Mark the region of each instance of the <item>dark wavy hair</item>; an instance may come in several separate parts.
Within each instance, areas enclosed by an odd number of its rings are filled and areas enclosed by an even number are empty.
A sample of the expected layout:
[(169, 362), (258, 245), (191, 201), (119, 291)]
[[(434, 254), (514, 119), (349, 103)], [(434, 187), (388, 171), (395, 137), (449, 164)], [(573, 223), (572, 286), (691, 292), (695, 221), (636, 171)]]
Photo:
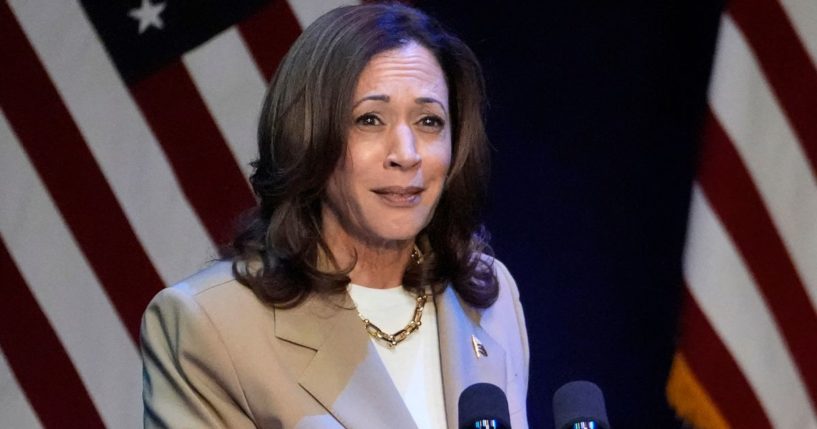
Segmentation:
[(269, 87), (261, 114), (258, 133), (259, 158), (253, 164), (255, 171), (249, 178), (260, 205), (245, 216), (232, 244), (234, 274), (241, 283), (251, 288), (260, 299), (279, 307), (296, 306), (311, 294), (339, 294), (345, 292), (351, 267), (338, 267), (322, 236), (321, 207), (326, 197), (326, 184), (346, 151), (345, 140), (351, 120), (352, 99), (359, 75), (374, 55), (415, 42), (431, 51), (442, 68), (449, 90), (452, 130), (452, 162), (444, 190), (431, 220), (417, 238), (416, 243), (424, 254), (423, 263), (409, 265), (403, 277), (403, 288), (419, 293), (424, 285), (430, 285), (434, 293), (441, 293), (449, 283), (467, 303), (480, 307), (488, 307), (497, 299), (498, 287), (489, 258), (481, 256), (487, 251), (487, 235), (479, 220), (489, 175), (489, 145), (483, 123), (485, 92), (481, 68), (473, 52), (459, 39), (444, 30), (436, 20), (415, 9), (397, 4), (369, 4), (336, 9), (320, 17), (301, 34), (282, 61)]

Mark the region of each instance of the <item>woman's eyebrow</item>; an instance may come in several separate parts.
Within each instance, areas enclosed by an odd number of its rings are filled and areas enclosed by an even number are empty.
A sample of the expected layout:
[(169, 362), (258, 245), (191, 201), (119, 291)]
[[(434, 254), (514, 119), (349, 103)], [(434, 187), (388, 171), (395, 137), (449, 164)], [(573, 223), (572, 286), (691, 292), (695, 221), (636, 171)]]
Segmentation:
[(368, 95), (363, 97), (357, 101), (353, 104), (353, 108), (357, 106), (363, 102), (369, 100), (388, 102), (390, 101), (390, 97), (388, 95), (382, 94), (371, 94), (373, 95)]
[(420, 104), (428, 104), (435, 103), (439, 105), (443, 110), (447, 115), (447, 113), (446, 109), (443, 103), (439, 100), (435, 98), (431, 97), (420, 97), (415, 99), (415, 103)]

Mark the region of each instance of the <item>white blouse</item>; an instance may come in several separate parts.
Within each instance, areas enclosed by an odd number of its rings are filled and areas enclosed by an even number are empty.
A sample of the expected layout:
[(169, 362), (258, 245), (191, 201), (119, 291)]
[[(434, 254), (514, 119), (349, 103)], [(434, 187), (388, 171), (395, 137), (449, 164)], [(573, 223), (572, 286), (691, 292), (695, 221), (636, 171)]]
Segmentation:
[[(394, 384), (419, 428), (445, 428), (446, 420), (441, 374), (436, 312), (433, 299), (428, 299), (425, 305), (419, 329), (393, 348), (389, 348), (385, 343), (371, 339)], [(413, 316), (417, 297), (401, 287), (382, 289), (370, 288), (355, 284), (349, 284), (348, 291), (359, 312), (386, 333), (391, 334), (404, 328)]]

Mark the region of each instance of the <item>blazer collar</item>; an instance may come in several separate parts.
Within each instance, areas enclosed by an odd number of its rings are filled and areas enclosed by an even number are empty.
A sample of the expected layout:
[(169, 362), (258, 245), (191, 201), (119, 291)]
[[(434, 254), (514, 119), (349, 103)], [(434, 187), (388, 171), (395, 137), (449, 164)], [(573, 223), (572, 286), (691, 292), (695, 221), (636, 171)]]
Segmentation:
[[(458, 428), (458, 413), (459, 397), (464, 389), (475, 383), (491, 383), (506, 391), (506, 376), (505, 351), (480, 325), (480, 313), (462, 302), (451, 286), (435, 299), (440, 347), (443, 387), (448, 428)], [(475, 342), (481, 345), (487, 356), (476, 350)]]
[(313, 297), (296, 308), (275, 311), (275, 335), (281, 339), (313, 349), (316, 353), (298, 378), (299, 384), (317, 400), (345, 427), (350, 429), (381, 428), (416, 429), (415, 423), (368, 336), (349, 296), (345, 296), (333, 302), (325, 298)]

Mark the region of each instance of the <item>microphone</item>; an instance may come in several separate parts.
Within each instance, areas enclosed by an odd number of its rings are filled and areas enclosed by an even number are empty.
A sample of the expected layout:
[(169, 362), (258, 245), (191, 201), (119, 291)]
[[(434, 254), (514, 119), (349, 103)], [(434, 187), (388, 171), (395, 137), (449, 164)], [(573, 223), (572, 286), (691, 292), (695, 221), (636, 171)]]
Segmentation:
[(468, 387), (461, 393), (458, 404), (459, 424), (459, 429), (511, 429), (509, 409), (507, 399), (504, 392), (497, 386), (487, 383), (477, 383)]
[(556, 429), (610, 429), (603, 394), (599, 387), (590, 381), (572, 381), (559, 388), (555, 393), (553, 399), (553, 410)]

